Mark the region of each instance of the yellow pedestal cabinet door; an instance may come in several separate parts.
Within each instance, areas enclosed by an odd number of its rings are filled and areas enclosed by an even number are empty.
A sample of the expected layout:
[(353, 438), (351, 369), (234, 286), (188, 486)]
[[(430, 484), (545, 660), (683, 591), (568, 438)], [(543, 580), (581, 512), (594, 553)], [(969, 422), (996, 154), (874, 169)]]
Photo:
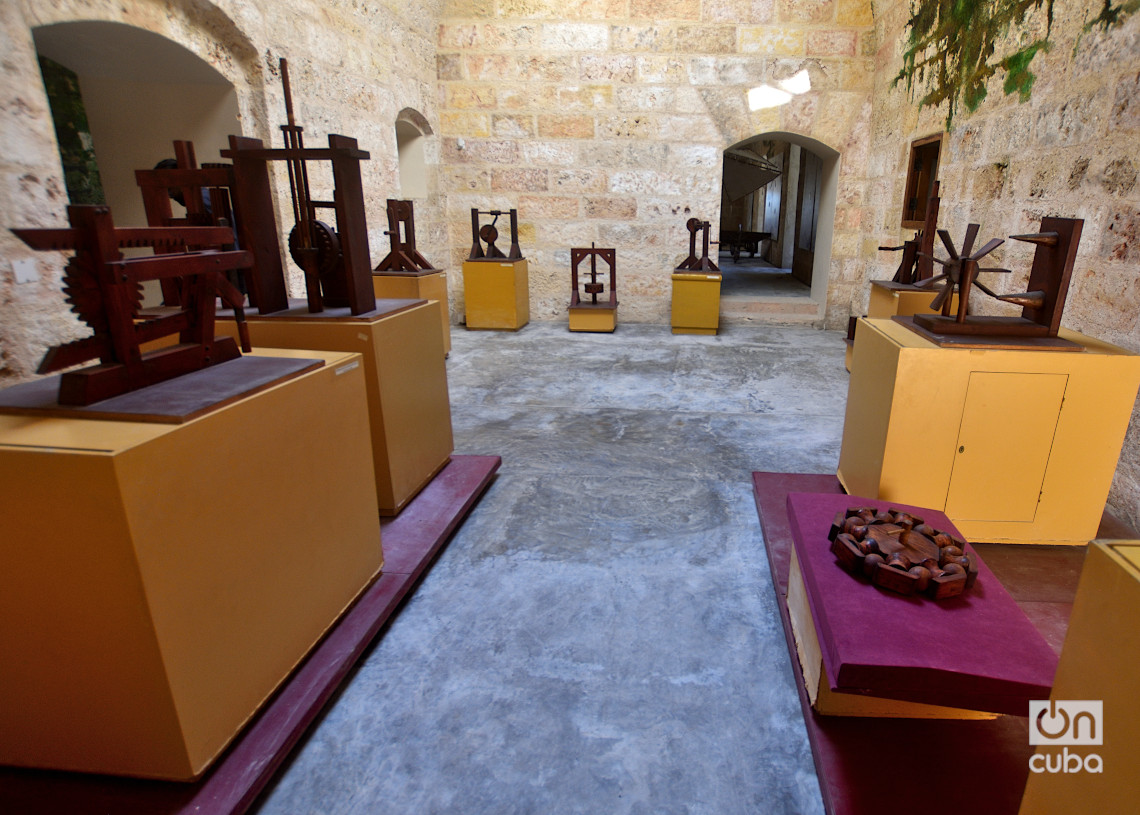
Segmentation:
[[(1068, 378), (1065, 374), (988, 372), (975, 371), (970, 374), (944, 512), (955, 520), (1033, 522), (1036, 513)], [(1032, 405), (1032, 409), (1020, 409), (1023, 404)]]
[(943, 349), (893, 320), (860, 319), (857, 328), (838, 474), (845, 489), (852, 494), (943, 510), (966, 537), (973, 541), (1083, 544), (1095, 537), (1140, 384), (1140, 356), (1062, 328), (1060, 336), (1081, 345), (1082, 351)]

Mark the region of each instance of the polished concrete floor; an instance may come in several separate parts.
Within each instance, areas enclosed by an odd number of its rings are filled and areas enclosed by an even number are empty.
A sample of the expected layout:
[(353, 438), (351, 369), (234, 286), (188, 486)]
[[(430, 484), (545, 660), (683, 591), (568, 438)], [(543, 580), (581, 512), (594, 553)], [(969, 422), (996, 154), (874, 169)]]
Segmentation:
[(750, 258), (742, 252), (740, 259), (734, 261), (728, 253), (722, 253), (717, 261), (722, 274), (721, 296), (732, 297), (771, 298), (810, 298), (811, 287), (793, 277), (790, 268), (779, 268), (758, 257)]
[(517, 333), (453, 331), (453, 348), (447, 364), (457, 453), (501, 455), (503, 465), (494, 483), (257, 806), (258, 815), (590, 813), (600, 815), (677, 813), (813, 815), (823, 810), (769, 575), (750, 483), (751, 471), (835, 472), (847, 385), (840, 334), (795, 327), (724, 326), (718, 337), (672, 336), (668, 327), (620, 324), (615, 334), (571, 334), (564, 323), (531, 324)]

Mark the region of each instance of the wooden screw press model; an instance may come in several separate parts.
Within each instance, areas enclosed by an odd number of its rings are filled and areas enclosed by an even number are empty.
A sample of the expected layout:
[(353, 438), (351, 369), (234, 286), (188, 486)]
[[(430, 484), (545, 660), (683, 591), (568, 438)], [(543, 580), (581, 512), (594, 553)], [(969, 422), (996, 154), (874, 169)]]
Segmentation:
[[(369, 158), (369, 152), (358, 149), (356, 140), (342, 135), (328, 134), (329, 148), (305, 148), (303, 141), (303, 128), (295, 124), (286, 59), (280, 60), (288, 124), (281, 126), (287, 146), (283, 149), (266, 149), (258, 139), (230, 137), (230, 150), (222, 151), (221, 156), (232, 159), (240, 193), (243, 178), (264, 176), (266, 162), (279, 160), (287, 163), (295, 224), (288, 241), (291, 256), (304, 273), (309, 311), (316, 314), (326, 307), (348, 307), (354, 316), (375, 310), (363, 193), (359, 163)], [(331, 162), (334, 187), (332, 200), (314, 200), (311, 195), (307, 165), (310, 160)], [(276, 225), (272, 219), (266, 220), (265, 208), (253, 208), (255, 222), (244, 227), (257, 233), (276, 235)], [(317, 218), (320, 208), (335, 211), (335, 228)], [(239, 221), (248, 221), (250, 216), (238, 200)]]
[[(569, 308), (570, 318), (570, 329), (574, 331), (591, 331), (612, 332), (616, 326), (616, 310), (618, 303), (616, 293), (616, 250), (612, 248), (596, 248), (592, 244), (590, 248), (571, 248), (571, 261), (572, 295)], [(609, 266), (608, 284), (599, 279), (597, 264), (599, 258)], [(589, 281), (580, 281), (579, 266), (588, 257), (590, 261)], [(599, 295), (605, 295), (600, 302)], [(583, 295), (590, 299), (584, 300)]]

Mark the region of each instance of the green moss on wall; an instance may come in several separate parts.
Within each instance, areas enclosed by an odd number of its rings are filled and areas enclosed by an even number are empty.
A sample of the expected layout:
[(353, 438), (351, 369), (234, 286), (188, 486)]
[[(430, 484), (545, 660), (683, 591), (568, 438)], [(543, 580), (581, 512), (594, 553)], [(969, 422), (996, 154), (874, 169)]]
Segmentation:
[[(1030, 98), (1035, 78), (1031, 65), (1037, 54), (1048, 49), (1053, 19), (1053, 0), (915, 0), (911, 7), (912, 15), (907, 24), (909, 35), (902, 68), (894, 80), (895, 87), (902, 81), (910, 94), (920, 85), (926, 92), (919, 100), (920, 107), (947, 104), (947, 130), (961, 107), (970, 112), (976, 110), (987, 96), (987, 82), (996, 75), (1004, 74), (1003, 91), (1008, 95), (1016, 94), (1023, 103)], [(1046, 28), (1044, 36), (1020, 47), (1011, 54), (1000, 55), (996, 52), (1012, 29), (1021, 28), (1030, 12), (1043, 9), (1046, 15)], [(1140, 0), (1126, 0), (1118, 4), (1105, 0), (1099, 15), (1084, 26), (1085, 33), (1098, 25), (1106, 30), (1117, 25), (1140, 8)]]
[(52, 114), (69, 200), (72, 204), (104, 204), (105, 199), (77, 75), (65, 66), (41, 56), (39, 62)]

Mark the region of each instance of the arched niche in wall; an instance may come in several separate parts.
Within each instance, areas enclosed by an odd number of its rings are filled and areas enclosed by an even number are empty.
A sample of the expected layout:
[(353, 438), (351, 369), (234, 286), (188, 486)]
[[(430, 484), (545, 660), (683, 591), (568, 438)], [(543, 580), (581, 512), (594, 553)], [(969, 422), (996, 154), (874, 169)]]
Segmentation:
[(228, 147), (228, 135), (241, 133), (238, 102), (233, 84), (207, 63), (181, 45), (158, 34), (125, 24), (105, 21), (78, 21), (45, 25), (32, 30), (38, 54), (64, 66), (76, 75), (105, 198), (118, 225), (144, 225), (147, 221), (133, 171), (152, 168), (160, 159), (173, 157), (173, 140), (192, 140), (199, 163), (220, 162), (219, 151)]
[(400, 192), (402, 199), (422, 199), (428, 196), (427, 158), (425, 151), (425, 139), (433, 133), (427, 120), (423, 115), (411, 108), (405, 108), (397, 116), (395, 127), (399, 164)]
[[(732, 245), (739, 233), (767, 234), (771, 237), (756, 244), (757, 255), (775, 271), (783, 270), (804, 284), (804, 293), (815, 302), (819, 318), (825, 312), (838, 179), (838, 152), (816, 139), (791, 132), (773, 131), (747, 138), (730, 146), (724, 154), (720, 232), (723, 251)], [(732, 265), (722, 263), (722, 272), (730, 275)], [(751, 254), (752, 245), (748, 244), (741, 256)]]

